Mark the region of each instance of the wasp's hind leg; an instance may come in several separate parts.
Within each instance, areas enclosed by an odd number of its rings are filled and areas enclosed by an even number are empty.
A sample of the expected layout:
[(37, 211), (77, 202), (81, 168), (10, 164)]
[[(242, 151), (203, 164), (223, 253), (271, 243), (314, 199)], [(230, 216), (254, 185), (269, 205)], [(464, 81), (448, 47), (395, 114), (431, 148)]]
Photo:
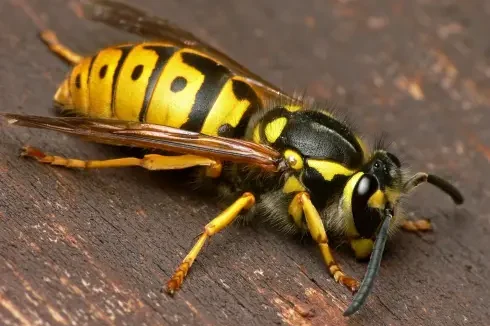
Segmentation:
[(432, 231), (433, 229), (430, 220), (426, 219), (418, 219), (416, 220), (404, 220), (401, 225), (401, 227), (404, 231), (413, 232), (419, 232), (419, 231), (423, 232)]
[(171, 294), (172, 294), (181, 287), (182, 283), (194, 261), (201, 250), (207, 239), (222, 230), (234, 221), (240, 213), (244, 210), (250, 209), (255, 203), (255, 198), (253, 194), (249, 193), (245, 193), (224, 211), (206, 225), (198, 240), (168, 282), (166, 291)]
[(357, 292), (359, 286), (359, 282), (353, 278), (345, 274), (335, 260), (330, 249), (326, 232), (320, 216), (310, 199), (308, 194), (304, 192), (300, 192), (293, 199), (289, 207), (289, 212), (295, 220), (299, 220), (304, 213), (304, 215), (309, 231), (312, 237), (319, 245), (322, 255), (330, 273), (335, 280), (337, 282), (343, 285), (353, 293)]
[(70, 168), (88, 169), (95, 168), (109, 168), (124, 167), (139, 166), (149, 170), (166, 170), (183, 169), (191, 167), (200, 166), (206, 167), (206, 175), (210, 177), (218, 177), (221, 173), (222, 164), (212, 159), (199, 156), (191, 155), (169, 156), (164, 156), (156, 154), (150, 154), (146, 155), (142, 158), (131, 157), (103, 160), (82, 160), (50, 155), (46, 154), (38, 149), (28, 146), (24, 146), (21, 156), (35, 158), (38, 162), (48, 164)]
[(82, 57), (61, 43), (59, 41), (56, 35), (53, 31), (49, 30), (45, 30), (40, 33), (40, 38), (48, 45), (49, 49), (71, 64), (74, 65), (81, 61)]

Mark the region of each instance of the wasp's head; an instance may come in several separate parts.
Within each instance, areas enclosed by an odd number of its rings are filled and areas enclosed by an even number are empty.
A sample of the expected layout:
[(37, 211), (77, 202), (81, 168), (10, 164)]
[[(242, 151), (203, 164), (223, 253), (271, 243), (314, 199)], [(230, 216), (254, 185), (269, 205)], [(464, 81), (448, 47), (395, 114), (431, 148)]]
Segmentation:
[(395, 227), (400, 209), (398, 204), (401, 198), (422, 183), (428, 182), (434, 185), (451, 196), (457, 205), (463, 202), (462, 196), (456, 188), (440, 177), (420, 172), (411, 176), (404, 172), (399, 159), (393, 154), (383, 150), (377, 150), (358, 172), (351, 176), (344, 187), (342, 201), (342, 208), (346, 215), (347, 232), (349, 236), (375, 240), (379, 228), (385, 217), (385, 210), (389, 207), (394, 216), (392, 223)]
[(343, 191), (342, 208), (347, 216), (347, 231), (353, 236), (370, 239), (374, 238), (379, 227), (384, 218), (384, 211), (387, 206), (395, 207), (403, 191), (404, 178), (401, 169), (401, 165), (399, 159), (394, 155), (385, 151), (379, 150), (374, 153), (367, 163), (356, 173), (352, 175), (346, 184)]
[(382, 150), (377, 150), (359, 172), (355, 173), (345, 185), (342, 201), (343, 210), (347, 215), (347, 232), (353, 238), (351, 244), (358, 258), (366, 258), (371, 253), (370, 261), (363, 281), (352, 303), (344, 313), (344, 316), (352, 315), (363, 305), (372, 288), (374, 280), (379, 269), (382, 254), (389, 231), (390, 226), (398, 224), (396, 216), (399, 209), (397, 205), (401, 197), (410, 192), (419, 185), (426, 182), (431, 183), (452, 197), (456, 204), (463, 204), (463, 196), (453, 185), (441, 178), (427, 173), (420, 172), (410, 176), (402, 171), (401, 164), (397, 156)]

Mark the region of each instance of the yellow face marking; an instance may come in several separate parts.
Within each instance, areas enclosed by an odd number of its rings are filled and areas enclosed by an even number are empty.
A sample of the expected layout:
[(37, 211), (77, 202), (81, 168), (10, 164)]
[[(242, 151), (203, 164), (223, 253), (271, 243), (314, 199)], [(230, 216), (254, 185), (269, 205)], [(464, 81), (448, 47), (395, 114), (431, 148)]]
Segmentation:
[(359, 237), (353, 218), (352, 213), (351, 201), (354, 189), (358, 181), (364, 173), (362, 172), (358, 172), (349, 179), (344, 188), (343, 192), (343, 196), (342, 209), (344, 213), (344, 218), (346, 225), (346, 235), (350, 237), (355, 238)]
[(79, 64), (74, 67), (70, 75), (70, 88), (72, 99), (73, 105), (76, 110), (82, 114), (88, 114), (89, 96), (89, 91), (87, 85), (88, 72), (90, 64), (91, 58), (86, 57)]
[(266, 138), (269, 143), (274, 143), (281, 134), (287, 122), (287, 118), (285, 117), (281, 117), (272, 121), (266, 125), (265, 130), (265, 134)]
[[(172, 127), (179, 128), (187, 121), (195, 102), (195, 98), (204, 81), (205, 76), (198, 70), (184, 63), (181, 54), (184, 50), (180, 50), (173, 55), (168, 61), (157, 83), (148, 109), (146, 122), (151, 123), (160, 124)], [(185, 87), (177, 92), (172, 91), (171, 86), (173, 81), (179, 77), (185, 78), (186, 82)]]
[(303, 159), (300, 154), (292, 150), (289, 149), (284, 152), (284, 156), (290, 167), (291, 167), (296, 170), (299, 170), (303, 168), (304, 164)]
[(238, 100), (233, 91), (233, 80), (229, 79), (226, 83), (215, 102), (204, 123), (201, 132), (205, 134), (217, 136), (219, 127), (224, 124), (228, 124), (235, 128), (240, 121), (243, 115), (251, 105), (250, 100)]
[(312, 168), (313, 168), (319, 172), (325, 180), (330, 181), (334, 178), (335, 175), (343, 175), (347, 176), (351, 175), (355, 172), (347, 168), (338, 163), (322, 160), (308, 159), (307, 164)]
[(385, 207), (386, 199), (384, 194), (381, 190), (377, 190), (369, 199), (368, 202), (368, 206), (373, 208), (382, 209)]
[(293, 176), (288, 177), (283, 187), (283, 193), (290, 193), (294, 192), (305, 191), (305, 190), (304, 186), (300, 183), (296, 176), (293, 175)]
[(90, 92), (90, 112), (92, 116), (103, 118), (108, 118), (112, 117), (112, 110), (111, 106), (112, 98), (112, 87), (114, 74), (118, 63), (122, 55), (122, 50), (115, 48), (109, 48), (101, 51), (97, 56), (92, 65), (89, 88)]

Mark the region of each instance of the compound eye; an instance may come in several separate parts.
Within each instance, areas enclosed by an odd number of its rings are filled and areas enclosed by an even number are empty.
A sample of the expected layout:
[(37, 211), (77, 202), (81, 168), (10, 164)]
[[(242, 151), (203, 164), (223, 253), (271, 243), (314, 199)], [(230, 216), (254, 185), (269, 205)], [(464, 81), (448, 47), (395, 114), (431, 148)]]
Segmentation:
[(295, 170), (299, 170), (303, 168), (304, 164), (303, 159), (300, 154), (292, 150), (287, 149), (284, 153), (285, 158), (289, 166)]
[(373, 207), (369, 203), (379, 188), (379, 183), (376, 177), (370, 174), (363, 174), (357, 182), (351, 198), (351, 208), (355, 227), (360, 236), (366, 238), (371, 238), (375, 233), (381, 220), (381, 216), (377, 210), (369, 210)]
[(365, 198), (366, 200), (373, 194), (378, 190), (379, 186), (378, 180), (372, 175), (368, 174), (364, 174), (359, 180), (356, 186), (355, 191), (356, 196), (360, 198)]

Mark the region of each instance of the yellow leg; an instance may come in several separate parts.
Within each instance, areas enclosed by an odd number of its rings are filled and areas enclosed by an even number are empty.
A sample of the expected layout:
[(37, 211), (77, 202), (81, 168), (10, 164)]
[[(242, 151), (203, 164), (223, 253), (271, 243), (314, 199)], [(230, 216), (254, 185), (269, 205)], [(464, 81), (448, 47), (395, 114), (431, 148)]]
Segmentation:
[(196, 243), (184, 259), (167, 284), (167, 292), (172, 294), (181, 287), (182, 283), (194, 261), (201, 250), (207, 239), (222, 230), (235, 220), (242, 210), (250, 209), (255, 204), (255, 197), (250, 193), (245, 193), (224, 211), (206, 225), (203, 232)]
[(71, 50), (67, 47), (60, 43), (56, 35), (53, 31), (49, 30), (44, 30), (40, 35), (41, 39), (47, 44), (51, 51), (55, 53), (73, 65), (77, 64), (82, 58), (81, 56)]
[(410, 232), (416, 232), (420, 231), (424, 232), (428, 231), (432, 231), (432, 227), (431, 222), (427, 219), (420, 219), (416, 220), (404, 220), (401, 226), (403, 230)]
[(334, 259), (329, 246), (326, 232), (320, 216), (310, 199), (308, 194), (304, 192), (299, 192), (294, 198), (290, 205), (289, 210), (291, 212), (296, 212), (301, 208), (304, 214), (309, 231), (314, 240), (317, 242), (320, 248), (322, 255), (330, 273), (335, 280), (337, 282), (345, 286), (353, 293), (357, 292), (359, 286), (359, 282), (353, 278), (346, 275), (341, 269)]
[(102, 160), (88, 160), (70, 159), (57, 156), (48, 155), (37, 149), (29, 146), (23, 148), (22, 156), (34, 158), (39, 162), (59, 166), (70, 168), (90, 169), (91, 168), (110, 168), (121, 167), (140, 166), (149, 170), (161, 170), (182, 169), (197, 166), (207, 166), (207, 175), (211, 177), (219, 177), (222, 167), (220, 163), (208, 158), (192, 155), (170, 156), (164, 156), (156, 154), (150, 154), (146, 155), (142, 158), (129, 157), (116, 159)]

